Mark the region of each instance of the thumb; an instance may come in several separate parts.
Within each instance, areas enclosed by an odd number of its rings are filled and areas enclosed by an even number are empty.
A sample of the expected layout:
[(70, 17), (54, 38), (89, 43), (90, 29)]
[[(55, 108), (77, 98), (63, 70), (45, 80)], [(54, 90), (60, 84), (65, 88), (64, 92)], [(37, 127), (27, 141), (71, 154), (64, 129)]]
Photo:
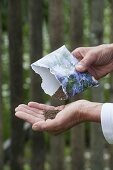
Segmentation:
[(82, 72), (87, 71), (90, 66), (95, 62), (96, 58), (94, 54), (88, 53), (87, 54), (78, 64), (77, 64), (75, 68), (76, 68), (77, 71)]

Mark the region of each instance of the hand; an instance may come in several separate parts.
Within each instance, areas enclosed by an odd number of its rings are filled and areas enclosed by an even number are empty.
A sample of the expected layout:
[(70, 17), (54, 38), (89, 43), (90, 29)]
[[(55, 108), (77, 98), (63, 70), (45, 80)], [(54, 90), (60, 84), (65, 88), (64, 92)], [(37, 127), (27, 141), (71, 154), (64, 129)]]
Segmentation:
[(80, 72), (83, 72), (87, 70), (91, 75), (95, 77), (95, 79), (99, 79), (106, 75), (112, 71), (113, 71), (113, 44), (104, 44), (99, 46), (93, 47), (81, 47), (76, 49), (71, 53), (80, 61), (79, 63), (76, 67), (76, 70)]
[[(78, 100), (78, 101), (71, 103), (67, 105), (57, 106), (59, 107), (49, 106), (44, 104), (40, 104), (35, 102), (31, 102), (26, 105), (22, 104), (18, 106), (15, 110), (16, 111), (15, 115), (19, 118), (23, 119), (28, 122), (32, 124), (32, 129), (38, 131), (48, 131), (48, 132), (56, 135), (57, 134), (61, 133), (74, 126), (82, 122), (89, 121), (100, 122), (100, 115), (102, 104), (100, 103), (95, 103), (84, 100)], [(45, 110), (57, 110), (55, 109), (59, 110), (59, 112), (56, 116), (55, 119), (49, 119), (45, 120), (44, 114), (43, 114)]]

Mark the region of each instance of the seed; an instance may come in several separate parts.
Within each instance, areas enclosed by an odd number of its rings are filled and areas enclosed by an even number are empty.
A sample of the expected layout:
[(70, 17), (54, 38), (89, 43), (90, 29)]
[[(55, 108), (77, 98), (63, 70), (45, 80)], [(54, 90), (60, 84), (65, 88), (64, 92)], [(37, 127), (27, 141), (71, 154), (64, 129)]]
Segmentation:
[(47, 110), (49, 111), (44, 111), (45, 120), (50, 119), (54, 119), (59, 111), (60, 110)]
[(66, 100), (66, 94), (63, 92), (62, 87), (61, 85), (59, 88), (52, 97), (59, 100)]

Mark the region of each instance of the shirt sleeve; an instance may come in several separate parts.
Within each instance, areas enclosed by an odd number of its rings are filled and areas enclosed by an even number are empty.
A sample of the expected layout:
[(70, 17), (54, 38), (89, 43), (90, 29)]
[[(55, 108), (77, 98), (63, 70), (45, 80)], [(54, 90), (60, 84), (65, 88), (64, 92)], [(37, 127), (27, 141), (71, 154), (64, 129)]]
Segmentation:
[(109, 103), (104, 103), (106, 104), (103, 104), (101, 112), (101, 121), (102, 131), (105, 138), (109, 144), (113, 144), (113, 104)]

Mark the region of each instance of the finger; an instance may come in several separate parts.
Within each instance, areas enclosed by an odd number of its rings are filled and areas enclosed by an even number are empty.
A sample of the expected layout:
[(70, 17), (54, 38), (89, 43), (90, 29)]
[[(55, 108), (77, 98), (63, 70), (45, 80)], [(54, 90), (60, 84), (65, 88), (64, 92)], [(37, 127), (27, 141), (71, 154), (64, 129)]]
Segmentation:
[(26, 113), (34, 116), (40, 118), (45, 119), (43, 113), (43, 111), (41, 110), (35, 109), (23, 104), (19, 105), (15, 110), (17, 113), (17, 111), (21, 111), (26, 112)]
[(35, 130), (42, 131), (46, 131), (51, 132), (59, 130), (58, 127), (59, 129), (58, 122), (54, 119), (50, 120), (52, 119), (48, 119), (45, 121), (38, 122), (32, 125), (34, 126), (32, 126), (33, 130), (37, 131)]
[(92, 49), (95, 47), (78, 47), (80, 48), (76, 48), (73, 52), (72, 50), (72, 53), (76, 58), (81, 59), (87, 54), (85, 53), (87, 53)]
[(20, 109), (24, 109), (24, 108), (28, 110), (31, 110), (37, 113), (38, 114), (43, 114), (43, 110), (38, 109), (30, 107), (29, 106), (24, 104), (20, 104), (16, 109), (15, 107), (15, 112), (17, 110), (18, 111)]
[(54, 109), (56, 110), (59, 110), (60, 111), (64, 109), (65, 107), (65, 105), (60, 105), (62, 106), (58, 106)]
[(93, 64), (95, 63), (96, 59), (96, 54), (94, 52), (90, 51), (91, 52), (87, 53), (85, 57), (76, 65), (76, 69), (77, 71), (82, 72), (87, 71), (92, 65)]
[(41, 121), (43, 122), (37, 122), (32, 125), (32, 129), (35, 131), (47, 131), (45, 125), (45, 121)]
[(30, 115), (24, 112), (20, 111), (19, 111), (15, 113), (15, 116), (28, 122), (32, 124), (33, 124), (37, 122), (42, 121), (42, 119), (40, 118), (38, 118), (32, 115)]
[(42, 110), (30, 107), (28, 105), (22, 104), (20, 105), (15, 109), (25, 108), (25, 109), (30, 111), (30, 110), (36, 113), (37, 114), (43, 115), (44, 111)]
[(42, 104), (35, 102), (30, 102), (29, 101), (28, 106), (39, 109), (44, 110), (54, 110), (56, 108), (54, 106), (50, 106), (48, 105)]
[(35, 123), (32, 125), (32, 129), (35, 131), (39, 131), (43, 132), (44, 131), (48, 132), (53, 135), (58, 135), (63, 132), (69, 128), (66, 129), (64, 126), (64, 128), (60, 128), (60, 125), (59, 127), (57, 123), (56, 125), (56, 122), (50, 119), (45, 120), (47, 121), (42, 121)]
[(83, 57), (80, 52), (80, 51), (82, 48), (83, 47), (79, 48), (78, 48), (73, 51), (72, 50), (72, 55), (78, 59), (80, 61)]

